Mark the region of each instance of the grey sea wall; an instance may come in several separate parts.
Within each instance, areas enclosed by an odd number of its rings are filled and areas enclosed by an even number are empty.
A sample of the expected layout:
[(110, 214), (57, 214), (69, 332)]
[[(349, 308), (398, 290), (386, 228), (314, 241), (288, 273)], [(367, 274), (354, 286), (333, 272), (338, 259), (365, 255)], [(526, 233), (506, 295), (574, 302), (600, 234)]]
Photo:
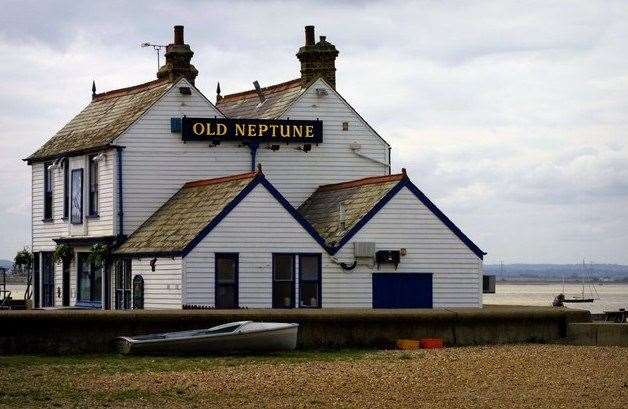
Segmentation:
[(114, 352), (114, 339), (122, 335), (135, 335), (205, 328), (229, 322), (246, 320), (274, 322), (295, 322), (300, 324), (298, 346), (303, 349), (338, 348), (392, 347), (397, 339), (416, 339), (428, 337), (441, 337), (447, 346), (537, 342), (551, 342), (566, 340), (568, 324), (592, 321), (588, 311), (541, 307), (493, 307), (476, 309), (386, 310), (356, 309), (278, 310), (251, 309), (223, 310), (87, 311), (83, 310), (19, 311), (0, 311), (0, 354), (74, 354)]

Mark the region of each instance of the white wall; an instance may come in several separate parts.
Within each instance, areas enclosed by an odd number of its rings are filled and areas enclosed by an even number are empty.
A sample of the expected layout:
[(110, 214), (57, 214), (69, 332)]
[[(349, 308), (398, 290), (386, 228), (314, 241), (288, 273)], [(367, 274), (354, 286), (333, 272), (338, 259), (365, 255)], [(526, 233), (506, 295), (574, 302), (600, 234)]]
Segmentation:
[(182, 262), (181, 257), (173, 258), (159, 258), (155, 265), (155, 272), (151, 271), (150, 262), (151, 258), (132, 259), (132, 278), (139, 274), (144, 277), (144, 309), (180, 309), (182, 304), (182, 280), (181, 282)]
[(250, 154), (248, 148), (226, 143), (216, 147), (204, 142), (182, 142), (180, 133), (171, 133), (171, 118), (184, 116), (195, 117), (204, 117), (223, 116), (196, 89), (192, 88), (192, 95), (183, 95), (179, 93), (179, 86), (190, 85), (183, 79), (170, 90), (131, 127), (116, 140), (116, 144), (124, 146), (122, 174), (123, 186), (124, 233), (128, 235), (151, 215), (185, 183), (190, 181), (246, 172), (250, 171)]
[(110, 236), (116, 234), (115, 214), (117, 210), (115, 203), (116, 194), (115, 185), (115, 150), (106, 151), (106, 159), (99, 163), (99, 218), (88, 218), (88, 160), (86, 155), (77, 156), (69, 158), (70, 173), (68, 178), (71, 184), (71, 170), (83, 168), (83, 223), (79, 225), (72, 225), (69, 218), (63, 219), (64, 172), (62, 166), (53, 171), (53, 221), (43, 222), (44, 208), (44, 163), (36, 163), (32, 165), (32, 241), (33, 251), (53, 251), (55, 246), (54, 238), (75, 236), (84, 237)]
[[(401, 258), (401, 263), (396, 271), (392, 265), (382, 265), (380, 272), (433, 273), (433, 307), (478, 307), (482, 305), (482, 261), (405, 187), (392, 200), (336, 254), (341, 261), (353, 262), (353, 241), (375, 241), (377, 250), (386, 249), (394, 250), (403, 248), (407, 249), (407, 255)], [(323, 291), (329, 303), (337, 305), (355, 298), (354, 304), (371, 307), (371, 275), (365, 273), (378, 270), (360, 266), (351, 272), (327, 274), (327, 278), (323, 284)]]
[(184, 304), (214, 306), (214, 253), (219, 252), (239, 252), (239, 307), (260, 308), (272, 308), (272, 252), (307, 253), (320, 253), (324, 252), (316, 242), (271, 195), (264, 186), (258, 185), (237, 207), (184, 258), (185, 283)]
[[(324, 81), (318, 80), (308, 88), (307, 92), (283, 115), (281, 119), (319, 119), (323, 121), (323, 142), (317, 146), (313, 145), (312, 150), (307, 153), (297, 150), (291, 145), (281, 145), (279, 151), (275, 152), (259, 148), (257, 161), (263, 165), (264, 172), (276, 187), (294, 207), (298, 207), (319, 185), (344, 181), (372, 176), (389, 174), (389, 167), (355, 155), (348, 146), (355, 141), (361, 144), (360, 153), (388, 164), (388, 145), (379, 137), (372, 130)], [(327, 89), (328, 95), (319, 97), (316, 92), (317, 87)], [(343, 122), (349, 122), (348, 131), (342, 131)]]

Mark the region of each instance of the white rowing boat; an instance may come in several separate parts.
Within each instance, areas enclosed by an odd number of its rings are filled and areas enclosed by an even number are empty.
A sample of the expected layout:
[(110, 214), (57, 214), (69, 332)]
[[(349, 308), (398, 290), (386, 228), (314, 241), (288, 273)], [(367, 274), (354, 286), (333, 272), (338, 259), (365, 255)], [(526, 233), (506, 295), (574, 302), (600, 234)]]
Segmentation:
[(283, 323), (240, 321), (205, 329), (135, 336), (117, 338), (118, 351), (123, 354), (182, 354), (215, 352), (260, 351), (292, 350), (296, 348), (298, 328), (298, 323)]

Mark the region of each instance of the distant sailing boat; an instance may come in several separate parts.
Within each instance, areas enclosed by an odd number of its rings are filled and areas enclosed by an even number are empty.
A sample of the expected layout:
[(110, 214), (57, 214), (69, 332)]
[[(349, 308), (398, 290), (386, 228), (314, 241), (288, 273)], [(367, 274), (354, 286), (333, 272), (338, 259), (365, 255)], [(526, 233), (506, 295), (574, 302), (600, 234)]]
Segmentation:
[[(582, 266), (582, 291), (580, 296), (575, 296), (571, 298), (566, 297), (561, 301), (564, 303), (591, 303), (600, 298), (594, 283), (592, 281), (588, 283), (590, 295), (590, 297), (585, 297), (585, 288), (586, 284), (585, 280), (586, 276), (585, 267), (585, 262), (583, 259)], [(565, 292), (564, 285), (565, 283), (563, 275), (563, 295)], [(593, 293), (595, 293), (595, 297), (593, 297)]]

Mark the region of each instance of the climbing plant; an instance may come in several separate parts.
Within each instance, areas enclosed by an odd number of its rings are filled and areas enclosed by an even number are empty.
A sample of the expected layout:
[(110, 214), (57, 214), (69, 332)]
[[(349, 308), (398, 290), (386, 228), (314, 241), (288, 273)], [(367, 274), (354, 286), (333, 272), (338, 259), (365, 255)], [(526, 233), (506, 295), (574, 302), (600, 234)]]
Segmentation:
[(74, 256), (74, 252), (71, 246), (64, 244), (58, 244), (55, 249), (53, 255), (53, 260), (57, 263), (66, 262), (64, 263), (69, 263), (73, 260)]
[(91, 246), (90, 251), (89, 257), (89, 261), (95, 265), (104, 265), (108, 261), (110, 253), (110, 249), (107, 245), (100, 243)]

